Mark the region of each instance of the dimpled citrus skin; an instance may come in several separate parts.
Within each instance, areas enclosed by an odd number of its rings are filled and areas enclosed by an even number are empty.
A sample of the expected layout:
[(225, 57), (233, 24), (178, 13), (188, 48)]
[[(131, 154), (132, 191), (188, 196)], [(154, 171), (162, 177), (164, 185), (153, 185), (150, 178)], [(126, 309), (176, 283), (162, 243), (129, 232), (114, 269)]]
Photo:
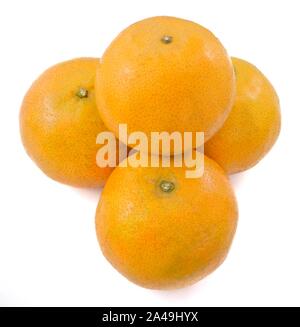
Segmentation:
[[(20, 115), (20, 126), (22, 141), (27, 152), (45, 174), (57, 181), (74, 186), (83, 187), (95, 187), (103, 185), (111, 172), (113, 168), (99, 168), (96, 163), (96, 153), (100, 146), (96, 144), (96, 136), (102, 131), (107, 130), (101, 120), (96, 107), (94, 91), (94, 84), (96, 69), (99, 59), (93, 58), (78, 58), (55, 65), (44, 72), (33, 84), (25, 96), (22, 105)], [(88, 91), (87, 97), (80, 98), (77, 94), (81, 87)]]
[(217, 38), (209, 31), (203, 27), (193, 22), (173, 17), (153, 17), (138, 22), (125, 29), (110, 45), (105, 52), (97, 69), (96, 84), (96, 98), (101, 116), (106, 126), (118, 135), (118, 124), (127, 123), (129, 132), (140, 131), (147, 133), (165, 131), (170, 133), (174, 131), (205, 132), (206, 139), (212, 136), (223, 123), (231, 109), (235, 91), (234, 73), (232, 63), (225, 50)]
[[(196, 179), (186, 179), (185, 174), (186, 167), (176, 168), (133, 168), (129, 167), (125, 168), (117, 167), (111, 175), (105, 187), (96, 212), (96, 232), (103, 253), (108, 260), (117, 270), (134, 283), (147, 288), (160, 289), (166, 289), (183, 287), (196, 282), (217, 268), (223, 261), (226, 256), (233, 238), (237, 222), (237, 206), (232, 189), (224, 172), (216, 163), (209, 158), (205, 158), (205, 171), (203, 177)], [(170, 192), (163, 192), (160, 187), (162, 181), (172, 182), (175, 188)]]
[(237, 90), (235, 102), (232, 111), (222, 127), (205, 145), (205, 153), (210, 157), (217, 161), (229, 174), (240, 172), (250, 168), (259, 162), (273, 146), (279, 136), (281, 123), (280, 107), (278, 98), (276, 92), (271, 84), (263, 74), (253, 65), (241, 59), (236, 58), (232, 58), (236, 73)]

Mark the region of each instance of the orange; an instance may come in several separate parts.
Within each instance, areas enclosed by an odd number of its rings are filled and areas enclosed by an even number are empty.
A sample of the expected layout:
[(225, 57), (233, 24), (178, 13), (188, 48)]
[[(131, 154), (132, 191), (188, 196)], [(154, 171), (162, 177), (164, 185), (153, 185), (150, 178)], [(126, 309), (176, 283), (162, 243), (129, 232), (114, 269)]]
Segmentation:
[(131, 281), (146, 288), (163, 289), (182, 287), (193, 283), (204, 277), (218, 267), (223, 261), (227, 254), (235, 232), (237, 221), (237, 204), (230, 184), (223, 170), (212, 160), (206, 157), (204, 174), (201, 178), (189, 179), (185, 177), (185, 167), (177, 168), (172, 167), (166, 168), (145, 168), (117, 167), (111, 175), (105, 187), (96, 212), (96, 231), (103, 254), (116, 269)]
[(110, 45), (105, 52), (98, 67), (97, 72), (95, 89), (99, 112), (106, 126), (117, 135), (119, 124), (124, 123), (128, 125), (128, 132), (142, 131), (149, 136), (151, 132), (205, 132), (205, 138), (209, 139), (224, 122), (232, 106), (235, 90), (235, 81), (232, 63), (220, 41), (208, 30), (194, 22), (172, 17), (153, 17), (138, 22), (125, 29)]
[(23, 101), (20, 114), (20, 127), (23, 144), (29, 155), (41, 169), (47, 175), (57, 181), (74, 186), (85, 187), (95, 187), (103, 185), (111, 172), (113, 168), (99, 168), (96, 163), (96, 154), (100, 146), (96, 144), (96, 138), (99, 132), (107, 130), (100, 118), (96, 108), (94, 86), (96, 67), (99, 59), (91, 58), (80, 58), (57, 64), (45, 71), (33, 84), (27, 93)]
[(271, 84), (265, 76), (253, 65), (241, 59), (232, 58), (236, 73), (237, 89), (235, 102), (232, 111), (223, 126), (212, 139), (205, 144), (205, 153), (216, 161), (230, 174), (240, 172), (250, 168), (260, 161), (272, 147), (277, 140), (280, 130), (281, 121), (279, 101), (276, 92)]

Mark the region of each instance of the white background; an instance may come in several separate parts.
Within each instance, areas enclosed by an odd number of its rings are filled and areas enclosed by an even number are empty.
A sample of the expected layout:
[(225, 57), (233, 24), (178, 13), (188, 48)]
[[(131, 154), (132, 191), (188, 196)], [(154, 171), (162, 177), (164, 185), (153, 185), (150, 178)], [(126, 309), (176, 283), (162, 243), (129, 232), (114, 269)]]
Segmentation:
[[(1, 165), (0, 178), (0, 305), (70, 306), (255, 306), (300, 305), (300, 162), (299, 158), (300, 112), (300, 50), (299, 46), (300, 18), (299, 1), (253, 1), (211, 1), (153, 1), (45, 0), (41, 1), (25, 0), (10, 0), (1, 2), (0, 19), (1, 42), (0, 47)], [(133, 22), (153, 15), (170, 15), (193, 20), (212, 30), (221, 40), (231, 55), (243, 58), (257, 65), (269, 78), (277, 90), (281, 101), (283, 125), (280, 137), (277, 144), (265, 159), (256, 167), (232, 178), (238, 199), (240, 215), (237, 233), (228, 258), (218, 270), (201, 282), (189, 288), (173, 291), (154, 291), (141, 288), (127, 281), (108, 264), (100, 252), (94, 231), (94, 215), (100, 191), (74, 189), (57, 183), (44, 176), (25, 154), (19, 136), (18, 115), (22, 97), (34, 79), (48, 67), (58, 62), (80, 56), (100, 56), (116, 34)]]

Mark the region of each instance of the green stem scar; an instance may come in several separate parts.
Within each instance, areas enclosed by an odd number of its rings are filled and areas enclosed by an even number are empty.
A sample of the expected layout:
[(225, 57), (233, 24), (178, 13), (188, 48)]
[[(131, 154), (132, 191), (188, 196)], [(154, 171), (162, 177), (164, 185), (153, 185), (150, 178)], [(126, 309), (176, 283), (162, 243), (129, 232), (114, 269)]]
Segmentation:
[(161, 39), (161, 42), (165, 44), (169, 44), (173, 41), (173, 37), (168, 35), (164, 35)]
[(164, 180), (162, 180), (159, 185), (161, 190), (162, 191), (166, 193), (168, 193), (172, 192), (175, 188), (175, 184), (172, 182)]
[(88, 90), (84, 88), (79, 88), (78, 92), (75, 94), (80, 98), (87, 98), (88, 96)]
[(234, 65), (233, 68), (235, 76), (237, 76), (237, 71)]

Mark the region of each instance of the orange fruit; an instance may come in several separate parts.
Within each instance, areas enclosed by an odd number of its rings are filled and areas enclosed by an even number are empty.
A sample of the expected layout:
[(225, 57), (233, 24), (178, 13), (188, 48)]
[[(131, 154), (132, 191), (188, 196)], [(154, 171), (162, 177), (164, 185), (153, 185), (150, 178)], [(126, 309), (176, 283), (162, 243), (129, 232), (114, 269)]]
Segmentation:
[(279, 135), (281, 122), (279, 100), (273, 87), (266, 77), (253, 65), (241, 59), (236, 58), (232, 58), (236, 73), (237, 90), (235, 102), (232, 111), (222, 127), (205, 145), (205, 153), (210, 157), (217, 161), (229, 174), (240, 172), (250, 168), (260, 161), (273, 146)]
[(95, 187), (103, 185), (113, 168), (99, 168), (96, 163), (97, 150), (102, 146), (96, 144), (96, 138), (99, 132), (107, 130), (100, 118), (96, 108), (94, 86), (96, 67), (100, 59), (92, 58), (80, 58), (57, 64), (45, 71), (33, 84), (27, 93), (23, 101), (20, 114), (20, 127), (23, 144), (29, 155), (41, 169), (45, 173), (53, 179), (66, 184), (82, 187)]
[(193, 283), (204, 277), (218, 267), (223, 261), (227, 254), (235, 232), (237, 221), (237, 204), (230, 184), (223, 170), (212, 160), (206, 157), (204, 174), (201, 178), (189, 179), (185, 177), (185, 167), (177, 168), (172, 167), (166, 168), (147, 168), (117, 167), (111, 175), (103, 191), (96, 213), (96, 232), (103, 253), (110, 263), (121, 273), (131, 281), (146, 288), (163, 289), (182, 287)]
[(153, 17), (138, 22), (125, 29), (110, 45), (105, 52), (97, 69), (95, 89), (99, 112), (106, 126), (117, 135), (119, 124), (124, 123), (128, 125), (128, 133), (139, 131), (146, 133), (149, 138), (151, 132), (205, 132), (205, 138), (209, 139), (224, 122), (232, 106), (235, 90), (235, 81), (232, 63), (220, 41), (208, 30), (194, 22), (172, 17)]

